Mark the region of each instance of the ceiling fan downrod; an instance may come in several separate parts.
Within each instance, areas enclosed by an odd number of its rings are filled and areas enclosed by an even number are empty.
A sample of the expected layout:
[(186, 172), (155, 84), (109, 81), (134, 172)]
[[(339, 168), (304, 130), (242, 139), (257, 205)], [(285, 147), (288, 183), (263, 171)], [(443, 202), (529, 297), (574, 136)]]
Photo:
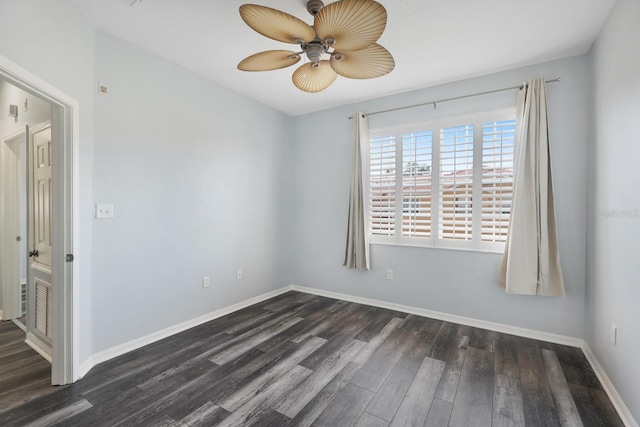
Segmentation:
[(324, 3), (320, 0), (309, 0), (307, 3), (307, 11), (313, 16), (314, 16), (324, 7)]

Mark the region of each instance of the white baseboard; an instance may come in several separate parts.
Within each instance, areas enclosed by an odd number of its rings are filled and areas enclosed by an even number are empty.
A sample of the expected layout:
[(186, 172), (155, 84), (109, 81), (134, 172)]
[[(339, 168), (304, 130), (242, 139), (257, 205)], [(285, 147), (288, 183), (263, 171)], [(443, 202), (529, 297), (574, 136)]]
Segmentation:
[(52, 363), (51, 351), (49, 346), (42, 342), (43, 341), (31, 332), (27, 332), (25, 342), (28, 345), (50, 363)]
[(77, 381), (83, 378), (93, 367), (97, 365), (97, 363), (95, 363), (93, 355), (92, 355), (80, 364), (80, 366), (78, 369), (78, 377), (74, 380)]
[(628, 408), (617, 391), (596, 357), (586, 342), (581, 347), (587, 359), (592, 367), (604, 389), (622, 420), (626, 427), (639, 427)]
[(0, 311), (0, 321), (3, 320), (3, 312), (1, 308)]
[(316, 289), (292, 285), (291, 289), (297, 291), (373, 306), (417, 315), (445, 321), (499, 332), (554, 343), (575, 347), (582, 347), (584, 342), (582, 339), (539, 331), (472, 318), (439, 312), (426, 309), (383, 301)]
[(538, 340), (564, 345), (581, 348), (596, 374), (626, 427), (639, 427), (627, 407), (586, 342), (582, 339), (523, 328), (455, 315), (383, 301), (327, 291), (318, 289), (291, 285), (290, 289), (296, 291), (368, 305), (427, 317), (450, 322)]
[(25, 335), (27, 332), (26, 325), (25, 325), (16, 319), (12, 319), (12, 322), (18, 327), (25, 332)]
[(289, 291), (292, 290), (291, 285), (240, 302), (167, 328), (133, 340), (97, 353), (91, 356), (80, 365), (79, 372), (80, 379), (84, 376), (95, 366), (106, 361), (155, 342), (166, 338), (199, 325), (242, 309)]

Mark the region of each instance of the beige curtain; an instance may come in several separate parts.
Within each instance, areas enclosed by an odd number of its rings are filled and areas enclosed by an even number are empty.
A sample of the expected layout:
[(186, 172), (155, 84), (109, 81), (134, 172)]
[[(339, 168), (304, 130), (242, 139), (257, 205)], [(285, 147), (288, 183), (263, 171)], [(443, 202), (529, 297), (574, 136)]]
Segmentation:
[(559, 256), (548, 136), (546, 90), (544, 79), (538, 78), (530, 81), (519, 90), (516, 118), (516, 157), (513, 200), (510, 225), (502, 266), (500, 280), (508, 293), (530, 295), (565, 296), (564, 285)]
[(366, 214), (364, 196), (364, 176), (363, 159), (366, 158), (363, 151), (368, 145), (368, 126), (366, 117), (363, 117), (362, 113), (355, 113), (353, 116), (353, 149), (352, 170), (350, 194), (348, 220), (347, 239), (345, 253), (344, 266), (351, 269), (366, 270), (370, 270), (369, 244), (366, 226)]

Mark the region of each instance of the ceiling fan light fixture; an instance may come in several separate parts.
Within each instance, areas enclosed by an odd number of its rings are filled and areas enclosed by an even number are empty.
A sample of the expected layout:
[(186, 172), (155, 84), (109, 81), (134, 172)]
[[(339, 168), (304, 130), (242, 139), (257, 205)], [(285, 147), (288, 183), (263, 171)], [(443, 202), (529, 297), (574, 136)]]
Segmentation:
[(289, 14), (263, 6), (248, 4), (240, 6), (240, 16), (255, 31), (274, 40), (300, 45), (300, 51), (265, 51), (247, 57), (238, 64), (238, 69), (245, 71), (268, 71), (287, 67), (300, 61), (304, 53), (309, 61), (297, 69), (292, 76), (293, 83), (298, 89), (312, 93), (319, 92), (327, 88), (334, 82), (338, 75), (354, 79), (366, 79), (379, 77), (388, 73), (394, 69), (395, 63), (390, 53), (384, 48), (376, 43), (386, 27), (387, 15), (385, 8), (375, 0), (337, 0), (325, 6), (321, 0), (307, 0), (307, 10), (315, 18), (312, 26)]
[(310, 62), (315, 64), (319, 63), (323, 55), (326, 51), (322, 45), (318, 43), (313, 43), (306, 46), (305, 52)]

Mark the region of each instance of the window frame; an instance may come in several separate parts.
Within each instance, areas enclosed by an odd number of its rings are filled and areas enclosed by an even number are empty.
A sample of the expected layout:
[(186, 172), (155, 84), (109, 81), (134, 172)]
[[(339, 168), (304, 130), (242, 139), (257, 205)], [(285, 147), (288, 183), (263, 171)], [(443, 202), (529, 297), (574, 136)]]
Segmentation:
[[(365, 179), (367, 233), (371, 244), (453, 249), (486, 252), (504, 252), (505, 242), (482, 241), (482, 214), (483, 129), (485, 124), (510, 120), (516, 120), (516, 107), (507, 108), (446, 117), (418, 122), (370, 128), (368, 144), (366, 148)], [(472, 219), (472, 231), (470, 240), (461, 240), (440, 238), (441, 197), (440, 192), (441, 130), (466, 125), (473, 125), (473, 162), (471, 211)], [(404, 200), (413, 196), (403, 193), (403, 180), (398, 178), (398, 171), (402, 171), (404, 166), (403, 139), (405, 135), (431, 132), (431, 204), (430, 233), (429, 237), (403, 236), (403, 212)], [(370, 161), (372, 139), (386, 137), (395, 137), (395, 223), (393, 235), (382, 235), (372, 234), (372, 227), (370, 211), (371, 201), (370, 182), (371, 178)], [(513, 168), (515, 169), (515, 153), (517, 149), (514, 142)], [(403, 202), (398, 204), (398, 198)]]

